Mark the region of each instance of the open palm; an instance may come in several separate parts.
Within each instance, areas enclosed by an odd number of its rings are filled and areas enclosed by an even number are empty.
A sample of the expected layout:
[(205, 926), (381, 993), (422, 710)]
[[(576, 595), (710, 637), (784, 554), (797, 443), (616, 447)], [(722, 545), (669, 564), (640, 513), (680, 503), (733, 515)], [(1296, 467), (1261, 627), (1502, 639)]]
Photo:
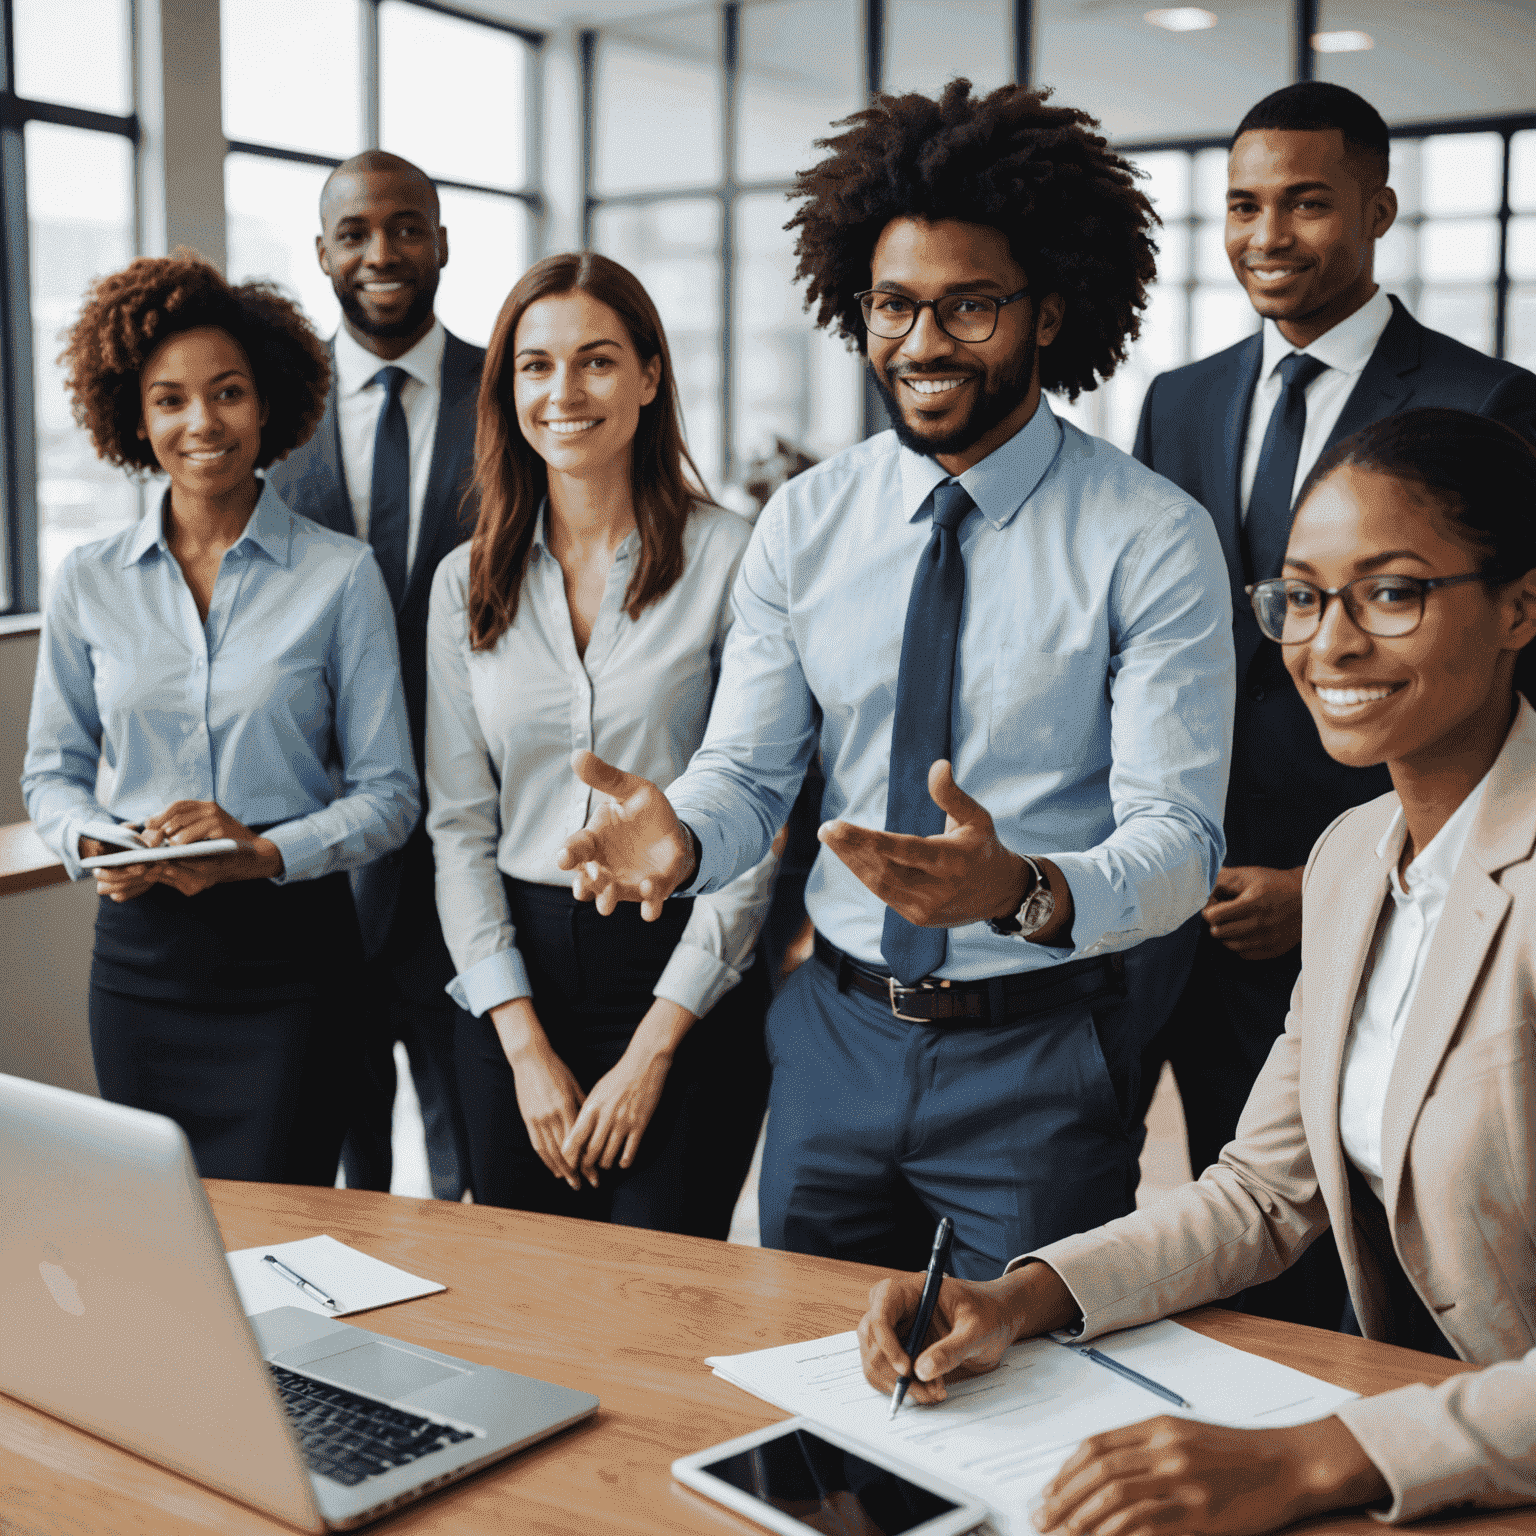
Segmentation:
[(610, 798), (595, 811), (587, 827), (567, 839), (555, 860), (560, 869), (574, 871), (573, 893), (580, 901), (594, 900), (600, 914), (610, 915), (620, 901), (640, 902), (643, 919), (653, 921), (660, 915), (664, 901), (689, 873), (693, 863), (692, 840), (662, 792), (652, 782), (613, 767), (591, 752), (577, 752), (571, 761), (578, 779)]

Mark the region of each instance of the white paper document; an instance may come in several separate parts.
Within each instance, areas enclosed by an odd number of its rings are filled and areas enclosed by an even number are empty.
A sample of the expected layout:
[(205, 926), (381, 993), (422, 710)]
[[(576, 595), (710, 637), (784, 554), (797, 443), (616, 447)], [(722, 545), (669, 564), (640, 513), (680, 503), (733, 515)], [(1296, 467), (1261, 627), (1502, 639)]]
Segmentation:
[(1324, 1417), (1355, 1394), (1284, 1366), (1230, 1347), (1168, 1320), (1096, 1339), (1092, 1346), (1179, 1394), (1194, 1406), (1186, 1412), (1051, 1339), (1032, 1339), (1011, 1347), (996, 1371), (951, 1384), (947, 1401), (932, 1407), (908, 1402), (891, 1421), (888, 1397), (869, 1386), (862, 1375), (854, 1333), (707, 1361), (722, 1378), (794, 1414), (806, 1416), (962, 1488), (994, 1509), (998, 1530), (1023, 1536), (1034, 1531), (1026, 1516), (1065, 1459), (1087, 1436), (1167, 1413), (1236, 1426), (1261, 1427), (1299, 1424)]
[[(298, 1306), (322, 1316), (339, 1317), (446, 1290), (444, 1285), (415, 1276), (348, 1246), (324, 1234), (311, 1238), (229, 1252), (227, 1258), (242, 1305), (247, 1317), (282, 1306)], [(309, 1296), (263, 1261), (268, 1253), (339, 1303), (334, 1310)]]

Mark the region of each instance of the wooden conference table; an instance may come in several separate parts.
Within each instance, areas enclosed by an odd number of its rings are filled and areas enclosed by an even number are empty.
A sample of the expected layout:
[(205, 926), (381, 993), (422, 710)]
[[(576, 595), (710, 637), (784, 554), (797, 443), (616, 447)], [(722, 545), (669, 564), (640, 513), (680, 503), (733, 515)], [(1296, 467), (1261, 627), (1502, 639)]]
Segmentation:
[[(417, 1274), (447, 1282), (448, 1291), (350, 1319), (379, 1333), (595, 1393), (603, 1404), (594, 1419), (387, 1519), (380, 1532), (522, 1533), (761, 1536), (762, 1529), (676, 1486), (667, 1469), (675, 1457), (775, 1421), (785, 1415), (711, 1375), (703, 1358), (826, 1335), (853, 1327), (877, 1272), (865, 1266), (563, 1219), (369, 1193), (208, 1181), (208, 1192), (229, 1249), (326, 1233)], [(0, 1532), (5, 1536), (196, 1536), (288, 1529), (208, 1490), (6, 1398), (0, 1398)], [(1465, 1367), (1412, 1351), (1204, 1308), (1181, 1319), (1199, 1331), (1367, 1394), (1417, 1381), (1436, 1382)], [(1436, 1533), (1536, 1533), (1536, 1509), (1434, 1521)], [(1381, 1524), (1359, 1515), (1314, 1522), (1297, 1530), (1381, 1533)]]

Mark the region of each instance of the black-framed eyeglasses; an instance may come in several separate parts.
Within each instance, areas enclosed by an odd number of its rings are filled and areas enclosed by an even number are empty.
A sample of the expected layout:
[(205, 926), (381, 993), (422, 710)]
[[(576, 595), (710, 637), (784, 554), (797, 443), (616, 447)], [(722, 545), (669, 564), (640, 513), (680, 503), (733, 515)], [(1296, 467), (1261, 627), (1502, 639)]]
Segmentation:
[(1397, 638), (1413, 633), (1423, 618), (1425, 594), (1432, 590), (1487, 578), (1481, 571), (1428, 579), (1395, 574), (1362, 576), (1330, 590), (1296, 578), (1274, 578), (1246, 587), (1262, 633), (1285, 646), (1310, 641), (1319, 629), (1329, 598), (1340, 597), (1353, 623), (1366, 634), (1381, 638)]
[(970, 344), (988, 341), (996, 331), (1000, 309), (1029, 295), (1030, 289), (1026, 287), (1003, 297), (972, 294), (950, 294), (935, 300), (916, 300), (900, 293), (878, 289), (867, 290), (854, 294), (861, 306), (866, 326), (871, 333), (885, 339), (900, 339), (911, 332), (922, 309), (931, 307), (938, 327), (953, 339)]

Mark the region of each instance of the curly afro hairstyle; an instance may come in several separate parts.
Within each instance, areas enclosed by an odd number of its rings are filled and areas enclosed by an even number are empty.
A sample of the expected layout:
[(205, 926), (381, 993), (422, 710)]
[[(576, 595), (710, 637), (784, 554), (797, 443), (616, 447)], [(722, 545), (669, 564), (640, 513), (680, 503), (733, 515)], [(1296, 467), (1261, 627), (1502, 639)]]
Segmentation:
[(806, 198), (785, 228), (798, 228), (796, 277), (807, 279), (807, 307), (818, 304), (817, 318), (865, 351), (865, 330), (856, 292), (869, 287), (873, 249), (886, 224), (902, 216), (988, 225), (1004, 232), (1036, 295), (1058, 292), (1066, 304), (1064, 324), (1053, 343), (1039, 352), (1042, 388), (1073, 398), (1111, 375), (1138, 332), (1148, 284), (1156, 274), (1153, 229), (1160, 223), (1127, 161), (1109, 149), (1093, 118), (1081, 110), (1047, 104), (1050, 91), (1008, 85), (975, 99), (969, 80), (954, 79), (937, 100), (920, 94), (878, 95), (872, 105), (843, 121), (848, 131), (822, 141), (832, 154), (798, 176), (791, 195)]
[(217, 327), (231, 336), (247, 354), (259, 398), (269, 410), (255, 467), (263, 470), (309, 439), (323, 413), (331, 372), (328, 352), (299, 308), (272, 285), (254, 282), (232, 287), (204, 258), (183, 249), (168, 257), (138, 258), (122, 271), (98, 279), (92, 285), (60, 355), (76, 421), (88, 431), (100, 458), (140, 474), (160, 469), (149, 443), (137, 435), (141, 420), (140, 373), (158, 347), (173, 335), (201, 327)]

